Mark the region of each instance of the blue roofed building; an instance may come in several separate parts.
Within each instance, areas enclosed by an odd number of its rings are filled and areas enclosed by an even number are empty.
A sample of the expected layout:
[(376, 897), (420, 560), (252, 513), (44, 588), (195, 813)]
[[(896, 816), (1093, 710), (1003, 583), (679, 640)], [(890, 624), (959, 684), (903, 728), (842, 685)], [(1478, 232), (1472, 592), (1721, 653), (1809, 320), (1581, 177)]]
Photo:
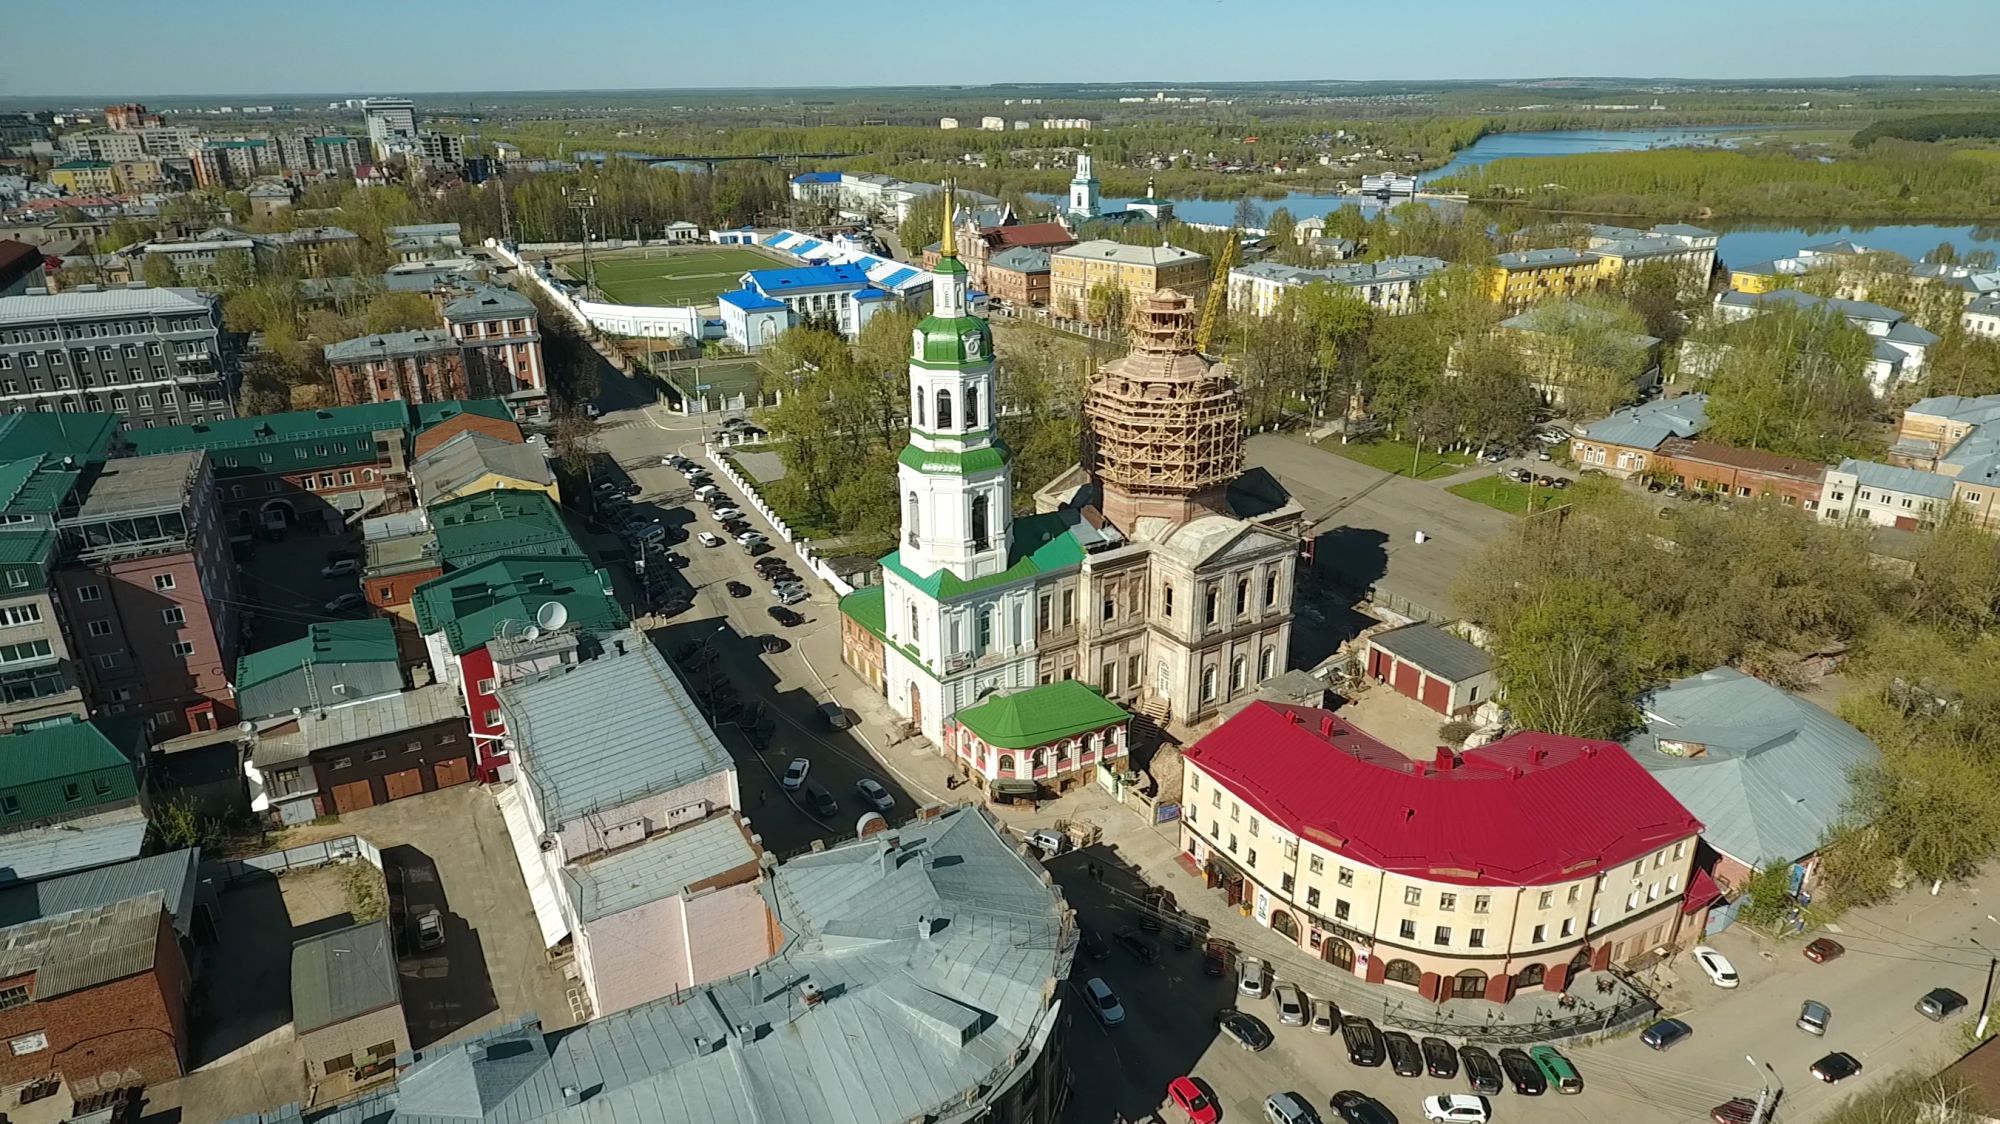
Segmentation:
[(1689, 438), (1707, 428), (1705, 392), (1669, 397), (1621, 408), (1607, 417), (1586, 426), (1570, 440), (1571, 455), (1579, 465), (1600, 470), (1612, 476), (1626, 479), (1648, 471), (1662, 445), (1671, 438)]
[(851, 340), (856, 338), (867, 322), (892, 294), (875, 286), (867, 270), (858, 264), (850, 263), (745, 272), (739, 290), (722, 294), (719, 299), (728, 340), (751, 352), (768, 344), (778, 332), (797, 324), (810, 322), (827, 324)]

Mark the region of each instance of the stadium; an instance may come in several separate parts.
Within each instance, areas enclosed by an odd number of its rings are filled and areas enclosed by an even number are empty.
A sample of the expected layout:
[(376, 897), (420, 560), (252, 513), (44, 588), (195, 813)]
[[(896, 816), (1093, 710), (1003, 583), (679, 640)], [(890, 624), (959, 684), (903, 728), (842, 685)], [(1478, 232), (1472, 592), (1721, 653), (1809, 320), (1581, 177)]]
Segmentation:
[[(714, 307), (719, 294), (739, 288), (743, 273), (753, 270), (794, 267), (799, 263), (791, 257), (744, 246), (680, 246), (636, 248), (592, 253), (591, 261), (602, 300), (627, 306)], [(580, 283), (584, 277), (584, 264), (580, 253), (558, 258), (556, 265), (564, 277)]]

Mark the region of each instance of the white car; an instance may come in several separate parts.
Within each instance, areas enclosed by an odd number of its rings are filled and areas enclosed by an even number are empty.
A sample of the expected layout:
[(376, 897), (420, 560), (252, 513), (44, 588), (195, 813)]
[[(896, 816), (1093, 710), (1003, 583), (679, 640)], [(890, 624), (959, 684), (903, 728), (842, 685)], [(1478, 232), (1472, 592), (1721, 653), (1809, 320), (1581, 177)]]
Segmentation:
[(1091, 1006), (1098, 1019), (1106, 1026), (1114, 1026), (1124, 1022), (1125, 1013), (1115, 994), (1101, 978), (1093, 977), (1086, 982), (1085, 989), (1091, 1002)]
[(1267, 1124), (1320, 1124), (1320, 1119), (1310, 1103), (1297, 1093), (1288, 1091), (1271, 1094), (1267, 1098), (1264, 1107)]
[(1490, 1105), (1485, 1097), (1468, 1094), (1443, 1094), (1425, 1098), (1421, 1105), (1425, 1120), (1450, 1124), (1484, 1124), (1491, 1120)]
[(729, 506), (723, 506), (714, 509), (711, 513), (713, 518), (718, 522), (722, 522), (742, 516), (743, 512), (737, 508)]
[(707, 469), (698, 463), (689, 463), (681, 468), (680, 471), (684, 478), (691, 479), (698, 477), (705, 477), (709, 475)]
[(810, 769), (810, 761), (805, 758), (795, 758), (789, 764), (781, 780), (782, 787), (788, 791), (798, 791), (802, 787)]
[(714, 548), (723, 545), (723, 541), (718, 535), (704, 531), (697, 534), (697, 541), (704, 547)]
[(1732, 989), (1739, 986), (1740, 978), (1730, 961), (1723, 954), (1709, 946), (1701, 945), (1693, 948), (1690, 953), (1696, 963), (1716, 987)]
[(736, 542), (741, 546), (746, 547), (767, 544), (770, 540), (761, 533), (754, 531), (746, 531), (736, 537)]
[(855, 792), (861, 800), (879, 812), (888, 812), (894, 808), (894, 798), (880, 783), (871, 778), (865, 777), (856, 782)]
[(323, 578), (329, 578), (352, 575), (359, 572), (359, 563), (353, 558), (342, 558), (329, 563), (322, 568), (321, 573)]

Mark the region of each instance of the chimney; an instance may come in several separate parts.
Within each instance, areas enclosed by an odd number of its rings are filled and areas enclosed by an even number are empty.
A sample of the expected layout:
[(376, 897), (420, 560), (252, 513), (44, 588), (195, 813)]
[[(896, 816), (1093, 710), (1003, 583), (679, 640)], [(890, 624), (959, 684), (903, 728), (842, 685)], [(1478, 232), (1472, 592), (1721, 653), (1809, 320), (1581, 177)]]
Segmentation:
[(1290, 724), (1297, 725), (1302, 724), (1302, 716), (1295, 710), (1288, 710), (1284, 712), (1287, 720)]
[(561, 1090), (564, 1105), (570, 1107), (579, 1106), (582, 1100), (580, 1087), (573, 1085), (564, 1085)]
[(817, 1006), (822, 1000), (822, 993), (815, 983), (808, 981), (800, 984), (800, 994), (803, 1001), (808, 1007)]
[(929, 916), (920, 915), (917, 920), (917, 928), (919, 937), (923, 940), (928, 941), (932, 938), (934, 927), (933, 921)]
[(1331, 714), (1322, 714), (1320, 722), (1320, 735), (1328, 737), (1332, 736), (1334, 720)]
[(1434, 762), (1436, 768), (1440, 773), (1450, 771), (1458, 767), (1459, 763), (1458, 757), (1449, 747), (1439, 746), (1436, 750)]
[(1410, 763), (1410, 770), (1413, 775), (1419, 777), (1425, 776), (1427, 771), (1427, 766), (1425, 762), (1420, 760), (1415, 760)]
[(1548, 752), (1545, 748), (1537, 747), (1530, 751), (1530, 762), (1538, 765), (1544, 763), (1548, 756)]

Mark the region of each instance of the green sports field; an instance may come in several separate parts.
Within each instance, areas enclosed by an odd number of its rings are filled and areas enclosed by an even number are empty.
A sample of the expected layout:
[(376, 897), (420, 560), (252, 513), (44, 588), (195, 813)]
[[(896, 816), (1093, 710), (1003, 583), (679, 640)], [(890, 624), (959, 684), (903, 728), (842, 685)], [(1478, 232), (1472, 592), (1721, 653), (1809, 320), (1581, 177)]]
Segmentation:
[[(720, 293), (737, 288), (739, 279), (745, 271), (788, 267), (792, 262), (742, 247), (679, 247), (616, 251), (592, 256), (598, 287), (607, 300), (626, 305), (712, 305)], [(580, 256), (563, 260), (563, 266), (571, 276), (580, 279), (584, 270)]]

